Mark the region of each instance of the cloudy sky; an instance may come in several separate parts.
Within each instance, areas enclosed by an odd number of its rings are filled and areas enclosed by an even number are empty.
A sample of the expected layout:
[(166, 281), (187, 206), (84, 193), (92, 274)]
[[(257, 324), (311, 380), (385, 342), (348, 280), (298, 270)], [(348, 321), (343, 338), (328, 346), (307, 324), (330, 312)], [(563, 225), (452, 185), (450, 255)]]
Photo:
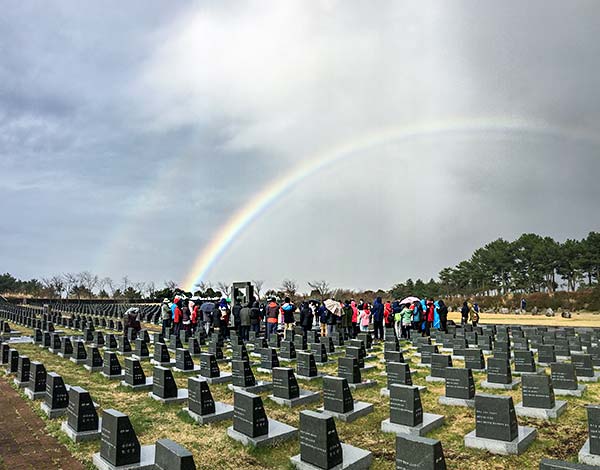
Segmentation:
[(298, 280), (303, 291), (308, 280), (326, 279), (335, 287), (386, 288), (407, 278), (427, 278), (469, 256), (474, 249), (498, 237), (512, 239), (524, 232), (536, 232), (562, 240), (600, 229), (600, 3), (596, 1), (305, 1), (163, 1), (93, 2), (28, 0), (4, 4), (0, 22), (0, 269), (24, 278), (85, 270), (112, 277), (157, 282), (188, 279), (197, 257), (224, 233), (221, 228), (259, 194), (313, 162), (329, 162), (285, 190), (243, 228), (205, 274), (212, 281), (264, 279), (269, 286), (278, 286), (284, 277)]

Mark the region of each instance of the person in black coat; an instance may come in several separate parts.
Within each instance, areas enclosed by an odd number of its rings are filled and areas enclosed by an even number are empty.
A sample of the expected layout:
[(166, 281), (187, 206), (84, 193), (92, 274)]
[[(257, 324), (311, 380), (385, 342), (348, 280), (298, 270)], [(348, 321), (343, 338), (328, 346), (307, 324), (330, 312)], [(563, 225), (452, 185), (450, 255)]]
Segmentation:
[(439, 317), (440, 323), (440, 329), (446, 333), (448, 332), (447, 329), (447, 323), (448, 309), (443, 300), (439, 300), (437, 309)]

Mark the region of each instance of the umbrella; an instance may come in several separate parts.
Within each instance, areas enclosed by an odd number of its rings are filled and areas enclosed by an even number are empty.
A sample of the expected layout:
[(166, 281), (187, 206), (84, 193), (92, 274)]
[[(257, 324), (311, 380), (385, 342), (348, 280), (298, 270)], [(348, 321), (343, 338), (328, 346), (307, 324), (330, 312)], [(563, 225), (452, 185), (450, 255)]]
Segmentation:
[(340, 303), (331, 299), (329, 299), (324, 301), (325, 307), (334, 315), (340, 317), (342, 314), (342, 309)]
[(412, 303), (416, 301), (420, 301), (421, 300), (417, 297), (413, 296), (409, 296), (401, 301), (400, 304), (403, 304)]
[(215, 303), (211, 302), (205, 302), (200, 306), (200, 310), (203, 312), (211, 313), (215, 308)]

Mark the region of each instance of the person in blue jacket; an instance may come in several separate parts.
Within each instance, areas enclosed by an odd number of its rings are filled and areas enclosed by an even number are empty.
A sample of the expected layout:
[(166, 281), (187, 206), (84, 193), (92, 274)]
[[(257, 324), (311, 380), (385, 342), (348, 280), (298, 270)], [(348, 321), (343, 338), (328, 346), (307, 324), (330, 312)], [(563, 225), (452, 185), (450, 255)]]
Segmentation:
[(374, 336), (376, 341), (384, 341), (384, 329), (383, 325), (384, 319), (384, 306), (381, 297), (377, 297), (374, 302), (371, 311), (374, 327)]

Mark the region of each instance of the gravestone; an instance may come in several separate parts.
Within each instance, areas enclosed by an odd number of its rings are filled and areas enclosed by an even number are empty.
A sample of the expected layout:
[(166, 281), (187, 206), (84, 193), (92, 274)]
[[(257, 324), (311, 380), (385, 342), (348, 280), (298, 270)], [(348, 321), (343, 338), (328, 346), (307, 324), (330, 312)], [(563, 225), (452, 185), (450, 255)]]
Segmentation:
[(79, 364), (85, 364), (87, 360), (87, 352), (85, 346), (85, 342), (81, 340), (77, 340), (75, 343), (74, 352), (72, 356), (70, 357), (70, 361)]
[(103, 360), (100, 355), (98, 347), (94, 346), (90, 346), (87, 351), (87, 358), (84, 366), (87, 370), (92, 372), (101, 371), (103, 367)]
[(353, 357), (340, 357), (338, 360), (338, 376), (347, 379), (350, 388), (352, 389), (365, 388), (377, 385), (377, 382), (373, 380), (363, 380), (357, 359)]
[(173, 334), (172, 334), (169, 339), (169, 349), (173, 351), (183, 348), (183, 344), (180, 337)]
[(199, 367), (195, 367), (193, 360), (188, 350), (181, 348), (176, 350), (176, 355), (175, 370), (179, 372), (186, 372), (190, 371), (199, 370)]
[(62, 424), (61, 428), (73, 442), (81, 442), (100, 438), (100, 422), (93, 402), (88, 392), (84, 389), (77, 386), (69, 388), (69, 401), (67, 409), (67, 420)]
[(118, 335), (118, 352), (122, 355), (131, 355), (132, 353), (131, 343), (128, 337), (124, 335), (120, 335), (119, 337)]
[(49, 349), (50, 352), (56, 354), (61, 350), (61, 335), (62, 334), (54, 332), (56, 333), (51, 333), (51, 345)]
[(396, 436), (396, 470), (446, 470), (446, 466), (442, 446), (440, 441), (423, 437), (406, 434)]
[(467, 349), (465, 352), (465, 368), (476, 370), (485, 370), (486, 366), (482, 350), (483, 349), (476, 348), (472, 349)]
[(578, 463), (575, 463), (558, 460), (553, 460), (544, 458), (540, 462), (539, 470), (597, 470), (597, 467)]
[(269, 395), (269, 399), (280, 405), (291, 407), (309, 403), (320, 400), (319, 393), (301, 389), (298, 384), (292, 368), (277, 367), (273, 369), (272, 373), (273, 379), (273, 394)]
[(390, 418), (381, 422), (381, 430), (384, 432), (389, 432), (397, 434), (411, 434), (421, 436), (441, 426), (444, 420), (443, 416), (423, 412), (419, 389), (413, 386), (397, 385), (390, 385)]
[(471, 369), (463, 368), (455, 368), (454, 367), (446, 369), (445, 397), (439, 397), (439, 403), (445, 405), (470, 407), (474, 407), (475, 388), (473, 376)]
[(514, 372), (517, 374), (521, 374), (536, 373), (537, 369), (535, 362), (534, 357), (532, 352), (528, 350), (516, 350), (514, 353), (514, 360), (515, 368)]
[(117, 349), (118, 345), (114, 334), (106, 334), (105, 337), (105, 349), (112, 351), (114, 351)]
[(44, 397), (44, 401), (41, 406), (42, 409), (51, 420), (66, 413), (69, 401), (69, 396), (63, 380), (61, 376), (54, 372), (48, 372), (46, 380), (46, 392)]
[(154, 348), (153, 360), (152, 363), (162, 366), (170, 366), (171, 362), (170, 354), (167, 347), (164, 343), (155, 343)]
[(256, 380), (248, 361), (243, 361), (233, 360), (231, 364), (232, 366), (232, 382), (234, 386), (243, 388), (250, 387), (256, 385)]
[(211, 340), (208, 345), (208, 351), (209, 353), (214, 355), (217, 361), (222, 361), (224, 358), (222, 348), (218, 343), (214, 342)]
[(261, 361), (260, 366), (258, 370), (262, 372), (266, 372), (268, 373), (274, 368), (279, 366), (279, 359), (277, 355), (277, 351), (273, 348), (263, 348), (261, 351)]
[(134, 349), (133, 353), (138, 360), (149, 360), (150, 356), (147, 344), (147, 342), (140, 338), (137, 338), (134, 343)]
[(8, 367), (5, 371), (9, 374), (16, 374), (18, 370), (19, 366), (19, 354), (17, 350), (13, 349), (9, 349), (8, 356)]
[(555, 395), (567, 395), (581, 397), (587, 386), (578, 383), (578, 379), (576, 375), (575, 367), (573, 364), (565, 363), (553, 363), (550, 365), (551, 369), (551, 376)]
[(116, 353), (111, 351), (106, 350), (104, 353), (104, 357), (102, 373), (103, 376), (110, 379), (120, 379), (122, 376), (122, 368)]
[(575, 368), (576, 374), (579, 380), (585, 382), (597, 382), (600, 377), (600, 373), (595, 372), (592, 360), (592, 356), (590, 354), (576, 353), (571, 354), (571, 361)]
[(388, 352), (384, 352), (384, 357), (383, 361), (384, 363), (395, 362), (405, 363), (406, 361), (402, 352), (400, 351), (386, 351)]
[(315, 379), (322, 376), (317, 369), (316, 363), (313, 354), (309, 352), (297, 352), (297, 379), (310, 380)]
[(69, 337), (62, 337), (61, 340), (60, 351), (58, 354), (59, 356), (64, 358), (68, 358), (72, 357), (73, 353), (73, 347), (71, 341)]
[(483, 394), (477, 394), (475, 398), (476, 424), (475, 430), (465, 436), (465, 446), (467, 447), (487, 450), (492, 453), (505, 455), (522, 453), (533, 442), (538, 432), (533, 428), (518, 426), (515, 410), (513, 404), (512, 397), (506, 396)]
[(221, 372), (216, 359), (213, 354), (205, 353), (201, 353), (200, 358), (200, 375), (205, 378), (209, 384), (218, 383), (222, 383), (227, 382), (232, 380), (232, 373), (223, 373)]
[(139, 360), (129, 357), (125, 357), (125, 369), (124, 380), (122, 381), (122, 385), (129, 387), (135, 390), (147, 390), (152, 388), (153, 384), (152, 378), (147, 378)]
[(307, 349), (307, 339), (302, 335), (294, 335), (294, 346), (297, 352), (302, 351)]
[(41, 362), (35, 361), (30, 362), (30, 378), (28, 386), (24, 393), (32, 400), (43, 399), (45, 395), (46, 391), (46, 379), (47, 375), (46, 370), (44, 366)]
[(101, 444), (99, 456), (114, 467), (136, 464), (140, 462), (141, 458), (141, 446), (134, 430), (128, 416), (113, 409), (108, 409), (103, 412), (102, 419)]
[(509, 360), (502, 358), (493, 357), (488, 359), (487, 366), (487, 380), (481, 381), (481, 387), (486, 388), (501, 389), (508, 390), (517, 388), (520, 381), (519, 379), (514, 379), (513, 381)]
[(20, 388), (24, 388), (28, 386), (30, 379), (30, 359), (26, 356), (19, 356), (18, 359), (16, 377), (13, 382)]
[(278, 334), (271, 334), (268, 339), (268, 347), (273, 348), (279, 349), (280, 348), (281, 338)]
[[(386, 363), (387, 379), (387, 387), (381, 389), (381, 396), (389, 396), (389, 389), (390, 385), (398, 384), (403, 385), (411, 386), (413, 385), (409, 363), (389, 362)], [(420, 390), (426, 389), (426, 387), (421, 387)]]
[(309, 350), (314, 354), (315, 360), (318, 364), (324, 364), (328, 362), (327, 349), (324, 343), (311, 343), (309, 346)]
[(333, 417), (310, 411), (302, 411), (300, 414), (300, 460), (320, 469), (328, 470), (342, 465), (343, 459), (343, 452)]
[(95, 331), (93, 335), (94, 337), (93, 342), (97, 347), (101, 347), (105, 345), (104, 337), (103, 333), (100, 331)]
[(373, 405), (359, 401), (354, 401), (346, 379), (339, 377), (324, 376), (323, 381), (323, 397), (324, 405), (320, 410), (332, 415), (336, 418), (346, 422), (351, 422), (372, 412), (373, 410)]
[(186, 401), (188, 397), (188, 389), (178, 389), (174, 378), (171, 369), (159, 366), (155, 366), (153, 369), (153, 382), (152, 391), (148, 394), (153, 399), (162, 403), (181, 403)]
[(439, 354), (439, 350), (437, 346), (438, 345), (422, 344), (419, 349), (421, 356), (421, 360), (420, 365), (427, 366), (431, 366), (431, 358), (433, 354)]
[[(357, 360), (359, 368), (365, 368), (365, 352), (363, 348), (359, 347), (351, 346), (346, 346), (346, 357), (354, 358)], [(353, 339), (349, 342), (352, 343)]]
[(232, 348), (232, 360), (249, 360), (249, 356), (246, 348), (244, 344), (238, 345), (234, 343)]
[(201, 348), (199, 342), (197, 338), (190, 338), (189, 342), (188, 343), (188, 350), (191, 356), (194, 357), (199, 357), (201, 353)]
[(565, 401), (556, 401), (552, 384), (551, 378), (544, 374), (531, 374), (523, 377), (522, 384), (522, 402), (515, 406), (516, 415), (543, 419), (558, 418), (566, 408), (567, 404)]
[(8, 364), (9, 362), (9, 353), (10, 347), (8, 343), (0, 343), (0, 364)]
[(579, 462), (596, 466), (600, 464), (600, 406), (596, 405), (587, 405), (586, 408), (587, 412), (588, 430), (588, 438), (579, 452)]
[(155, 464), (156, 470), (195, 470), (196, 466), (192, 453), (180, 445), (168, 439), (160, 439), (156, 442), (155, 455)]
[(426, 380), (432, 382), (445, 380), (445, 372), (448, 367), (452, 367), (452, 356), (448, 355), (438, 354), (432, 354), (431, 359), (431, 372), (430, 376), (426, 377)]
[(183, 409), (196, 421), (201, 424), (207, 424), (212, 422), (216, 422), (231, 418), (233, 415), (233, 406), (219, 402), (215, 402), (206, 379), (202, 377), (193, 377), (188, 379), (188, 388), (189, 392), (188, 407)]
[(296, 358), (296, 351), (294, 342), (290, 341), (283, 341), (281, 344), (280, 355), (280, 359), (283, 360), (290, 361)]

